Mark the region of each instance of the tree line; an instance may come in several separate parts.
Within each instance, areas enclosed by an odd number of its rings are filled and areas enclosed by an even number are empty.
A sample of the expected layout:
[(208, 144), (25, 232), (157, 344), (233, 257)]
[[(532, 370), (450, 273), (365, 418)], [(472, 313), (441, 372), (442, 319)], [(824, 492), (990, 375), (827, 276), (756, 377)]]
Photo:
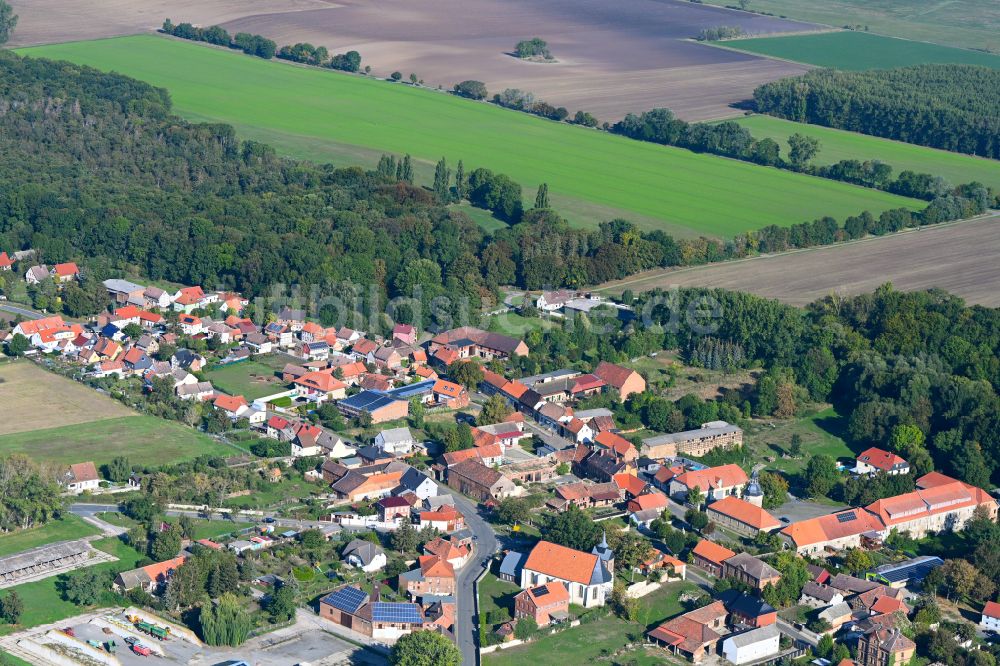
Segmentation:
[(783, 118), (843, 129), (958, 152), (1000, 159), (1000, 71), (982, 66), (951, 64), (932, 64), (882, 70), (855, 71), (814, 70), (803, 75), (765, 84), (753, 91), (756, 110)]
[(184, 39), (203, 42), (240, 50), (247, 54), (267, 59), (277, 58), (305, 64), (351, 72), (358, 72), (361, 64), (361, 55), (356, 51), (352, 50), (342, 54), (331, 55), (326, 47), (303, 43), (278, 47), (274, 41), (260, 35), (240, 32), (232, 36), (221, 26), (213, 26), (206, 28), (195, 27), (190, 23), (174, 24), (169, 18), (162, 23), (161, 32)]
[[(809, 163), (820, 152), (820, 142), (815, 138), (796, 133), (789, 136), (789, 150), (787, 159), (782, 157), (779, 144), (771, 138), (755, 139), (748, 129), (733, 121), (712, 124), (706, 123), (688, 123), (674, 116), (669, 109), (659, 108), (639, 114), (627, 114), (625, 118), (612, 126), (610, 131), (638, 140), (681, 147), (697, 152), (704, 152), (808, 174), (931, 201), (950, 194), (956, 189), (939, 176), (904, 170), (894, 180), (892, 166), (877, 160), (863, 161), (849, 159), (827, 166), (814, 166)], [(997, 195), (981, 184), (971, 183), (959, 186), (972, 198), (984, 197), (986, 206), (994, 205)]]

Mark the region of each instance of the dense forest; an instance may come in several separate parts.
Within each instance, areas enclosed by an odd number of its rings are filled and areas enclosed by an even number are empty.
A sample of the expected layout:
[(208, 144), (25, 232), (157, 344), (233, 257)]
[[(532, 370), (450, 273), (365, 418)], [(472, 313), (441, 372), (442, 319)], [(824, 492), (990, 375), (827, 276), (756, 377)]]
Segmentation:
[(924, 65), (886, 70), (856, 71), (816, 70), (799, 77), (785, 79), (760, 86), (754, 91), (754, 101), (759, 111), (784, 118), (864, 133), (942, 149), (1000, 159), (1000, 72), (992, 68), (957, 65)]

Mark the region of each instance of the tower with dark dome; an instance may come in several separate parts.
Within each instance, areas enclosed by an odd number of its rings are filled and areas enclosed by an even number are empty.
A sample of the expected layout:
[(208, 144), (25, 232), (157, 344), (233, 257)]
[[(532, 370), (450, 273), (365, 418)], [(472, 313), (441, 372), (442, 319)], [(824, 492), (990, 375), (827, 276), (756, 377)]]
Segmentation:
[(602, 541), (592, 550), (592, 554), (597, 555), (599, 559), (603, 562), (610, 573), (614, 572), (615, 555), (613, 550), (609, 546), (606, 539), (606, 530), (602, 532)]

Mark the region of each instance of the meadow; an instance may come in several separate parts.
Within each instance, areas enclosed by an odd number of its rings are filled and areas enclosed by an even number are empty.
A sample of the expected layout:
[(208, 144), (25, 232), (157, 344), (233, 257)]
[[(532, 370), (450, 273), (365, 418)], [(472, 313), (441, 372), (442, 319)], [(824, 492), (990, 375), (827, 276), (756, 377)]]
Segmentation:
[(878, 137), (814, 125), (795, 122), (764, 115), (755, 115), (736, 119), (739, 124), (747, 128), (755, 138), (772, 138), (782, 145), (782, 155), (788, 155), (787, 137), (796, 133), (817, 138), (820, 143), (819, 153), (811, 162), (817, 165), (828, 165), (846, 159), (855, 159), (861, 161), (878, 159), (892, 166), (894, 176), (905, 170), (927, 173), (942, 177), (953, 185), (977, 181), (995, 189), (1000, 189), (1000, 161), (988, 159), (920, 146)]
[(215, 367), (205, 373), (205, 377), (217, 388), (231, 395), (242, 395), (249, 401), (284, 391), (287, 387), (274, 372), (285, 365), (285, 357), (270, 355), (280, 363), (275, 368), (275, 363), (269, 364), (265, 362), (250, 360)]
[(91, 460), (98, 466), (108, 463), (116, 456), (125, 456), (137, 464), (158, 465), (189, 460), (204, 454), (224, 456), (239, 454), (237, 450), (219, 442), (206, 435), (179, 423), (143, 415), (109, 419), (82, 424), (48, 428), (0, 436), (0, 455), (19, 453), (28, 455), (33, 459), (67, 464)]
[(731, 40), (723, 43), (724, 47), (738, 50), (822, 67), (849, 70), (882, 69), (932, 63), (980, 65), (1000, 69), (1000, 56), (982, 52), (855, 31), (831, 32), (778, 37)]
[(0, 405), (4, 406), (4, 418), (0, 420), (0, 437), (14, 433), (36, 431), (41, 428), (72, 425), (135, 415), (134, 411), (86, 386), (45, 370), (28, 361), (17, 361), (0, 364)]
[(453, 165), (463, 159), (467, 171), (482, 166), (510, 176), (521, 184), (529, 204), (539, 183), (548, 183), (553, 203), (574, 224), (591, 227), (616, 215), (631, 219), (646, 229), (660, 228), (679, 235), (729, 236), (770, 224), (788, 225), (826, 215), (841, 219), (866, 209), (875, 213), (895, 207), (921, 208), (923, 203), (872, 190), (679, 149), (640, 142), (555, 122), (411, 86), (256, 59), (234, 52), (157, 36), (137, 36), (23, 49), (21, 53), (73, 61), (130, 75), (168, 89), (177, 113), (193, 121), (229, 122), (245, 137), (269, 142), (287, 154), (343, 164), (374, 163), (379, 152), (408, 153), (424, 164), (432, 164), (443, 156)]
[[(970, 48), (1000, 50), (1000, 6), (993, 0), (878, 0), (825, 0), (821, 3), (814, 0), (752, 0), (751, 10), (769, 13), (794, 19), (840, 27), (846, 24), (867, 26), (871, 31), (892, 36)], [(704, 0), (708, 5), (735, 5), (734, 0)]]

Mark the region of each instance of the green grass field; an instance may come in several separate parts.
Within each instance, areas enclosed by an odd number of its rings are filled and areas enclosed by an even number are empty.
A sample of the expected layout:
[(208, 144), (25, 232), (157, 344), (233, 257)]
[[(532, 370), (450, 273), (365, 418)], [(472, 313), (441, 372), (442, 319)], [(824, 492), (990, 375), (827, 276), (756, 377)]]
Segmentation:
[[(1000, 52), (1000, 5), (992, 0), (824, 0), (751, 0), (750, 10), (787, 16), (794, 19), (840, 27), (846, 24), (867, 26), (872, 31), (882, 34), (967, 48), (987, 49)], [(735, 0), (704, 0), (707, 4), (736, 6)]]
[[(55, 622), (84, 613), (90, 608), (81, 607), (62, 598), (61, 583), (65, 576), (60, 575), (33, 582), (15, 586), (6, 590), (16, 590), (24, 602), (24, 611), (17, 627), (7, 624), (0, 625), (0, 635), (7, 635), (19, 629)], [(93, 570), (108, 572), (110, 581), (112, 573), (134, 569), (143, 556), (116, 538), (107, 538), (93, 542), (94, 547), (118, 557), (118, 561), (94, 565)], [(103, 606), (120, 605), (123, 600), (112, 593), (109, 586), (108, 591), (99, 604)]]
[(86, 423), (24, 432), (0, 436), (0, 455), (23, 453), (35, 459), (69, 464), (91, 460), (99, 466), (118, 456), (128, 456), (133, 462), (151, 465), (164, 464), (194, 458), (202, 454), (235, 455), (238, 451), (179, 423), (148, 416), (130, 416)]
[(234, 52), (157, 36), (137, 36), (23, 49), (22, 54), (64, 59), (126, 74), (169, 89), (176, 111), (190, 120), (230, 122), (245, 137), (268, 141), (290, 155), (347, 163), (373, 163), (379, 152), (410, 153), (422, 164), (431, 164), (444, 155), (452, 165), (463, 159), (467, 170), (483, 166), (520, 181), (529, 204), (539, 183), (548, 182), (553, 202), (574, 224), (590, 226), (619, 214), (649, 229), (659, 227), (678, 234), (727, 236), (772, 224), (791, 224), (829, 214), (839, 219), (866, 209), (874, 212), (898, 206), (921, 207), (922, 203), (871, 190), (712, 156), (613, 136), (414, 87), (277, 62), (267, 62)]
[(58, 541), (69, 540), (74, 540), (93, 535), (99, 532), (96, 528), (85, 522), (79, 517), (68, 513), (64, 518), (52, 521), (42, 526), (26, 530), (0, 535), (0, 557), (20, 552), (24, 550)]
[[(752, 450), (754, 460), (762, 460), (764, 456), (774, 457), (775, 461), (767, 463), (767, 469), (780, 471), (786, 474), (797, 474), (803, 470), (810, 457), (821, 454), (829, 455), (835, 459), (853, 458), (855, 454), (840, 435), (846, 424), (846, 419), (842, 417), (832, 408), (827, 408), (810, 416), (784, 421), (774, 421), (774, 428), (767, 424), (756, 423), (745, 430), (745, 444)], [(780, 456), (789, 450), (791, 439), (794, 434), (798, 434), (802, 441), (802, 455), (796, 458), (784, 458)]]
[(952, 63), (978, 65), (1000, 69), (1000, 56), (969, 50), (854, 31), (832, 32), (781, 37), (757, 38), (727, 41), (723, 43), (725, 47), (772, 57), (825, 67), (847, 70), (859, 70), (889, 68), (931, 63)]
[(755, 115), (736, 120), (748, 129), (755, 138), (771, 138), (782, 144), (782, 154), (788, 155), (787, 137), (796, 133), (814, 137), (820, 141), (820, 151), (812, 163), (820, 165), (828, 165), (844, 159), (856, 159), (862, 161), (877, 159), (893, 166), (893, 177), (905, 170), (928, 173), (945, 178), (949, 182), (956, 185), (973, 181), (977, 181), (994, 188), (1000, 188), (1000, 161), (945, 151), (842, 130), (784, 120), (764, 115)]
[(270, 365), (256, 361), (248, 360), (214, 368), (205, 373), (206, 379), (211, 382), (214, 386), (231, 395), (242, 395), (249, 401), (284, 391), (287, 387), (275, 373), (275, 369)]

